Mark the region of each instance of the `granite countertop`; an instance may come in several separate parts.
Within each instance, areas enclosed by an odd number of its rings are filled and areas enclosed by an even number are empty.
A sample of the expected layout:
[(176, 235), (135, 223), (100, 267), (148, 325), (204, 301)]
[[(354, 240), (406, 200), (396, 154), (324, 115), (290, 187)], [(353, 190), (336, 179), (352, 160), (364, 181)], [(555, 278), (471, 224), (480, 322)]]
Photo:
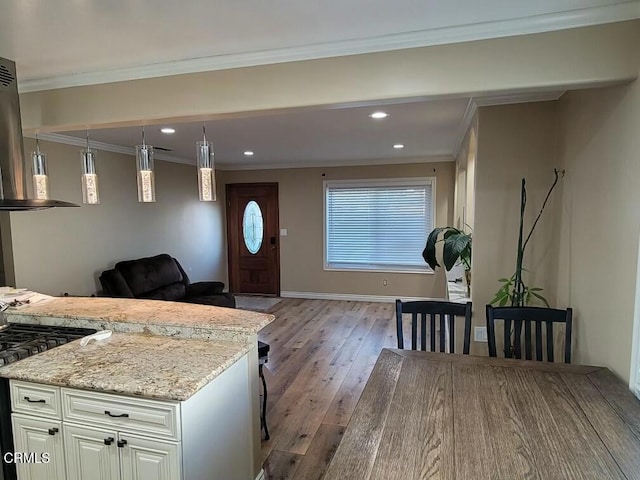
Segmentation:
[(63, 297), (43, 304), (8, 310), (3, 314), (6, 322), (29, 323), (108, 329), (118, 332), (135, 333), (147, 333), (185, 338), (216, 339), (236, 341), (246, 340), (247, 336), (255, 336), (259, 330), (274, 320), (273, 315), (236, 309), (179, 302), (99, 297)]
[(98, 342), (92, 341), (82, 348), (79, 340), (63, 345), (0, 368), (0, 376), (32, 382), (111, 393), (179, 401), (186, 400), (224, 371), (250, 350), (251, 345), (247, 343), (204, 340), (187, 340), (154, 335), (114, 333), (110, 338)]

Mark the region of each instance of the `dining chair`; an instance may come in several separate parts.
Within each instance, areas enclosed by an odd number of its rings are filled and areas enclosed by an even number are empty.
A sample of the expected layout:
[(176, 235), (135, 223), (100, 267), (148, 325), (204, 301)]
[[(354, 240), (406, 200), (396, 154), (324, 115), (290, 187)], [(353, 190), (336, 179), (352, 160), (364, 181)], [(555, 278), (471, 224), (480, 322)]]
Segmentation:
[(439, 325), (440, 329), (439, 340), (439, 348), (441, 353), (446, 351), (446, 330), (448, 324), (449, 336), (449, 352), (454, 354), (455, 346), (455, 317), (464, 317), (464, 336), (463, 353), (469, 355), (470, 343), (472, 302), (464, 304), (445, 301), (411, 301), (403, 302), (397, 298), (396, 303), (396, 320), (398, 348), (404, 350), (403, 321), (403, 314), (411, 314), (411, 350), (418, 350), (418, 330), (420, 330), (420, 350), (426, 351), (427, 323), (427, 314), (429, 318), (430, 351), (436, 352), (436, 316), (439, 316)]
[(535, 307), (494, 307), (487, 304), (486, 313), (489, 357), (497, 357), (495, 326), (496, 320), (504, 320), (503, 344), (506, 358), (522, 359), (522, 328), (524, 323), (524, 332), (525, 360), (532, 360), (532, 324), (535, 329), (535, 355), (537, 361), (543, 361), (543, 341), (542, 324), (546, 325), (546, 341), (547, 361), (554, 362), (554, 324), (565, 324), (564, 363), (571, 363), (572, 308), (558, 309)]

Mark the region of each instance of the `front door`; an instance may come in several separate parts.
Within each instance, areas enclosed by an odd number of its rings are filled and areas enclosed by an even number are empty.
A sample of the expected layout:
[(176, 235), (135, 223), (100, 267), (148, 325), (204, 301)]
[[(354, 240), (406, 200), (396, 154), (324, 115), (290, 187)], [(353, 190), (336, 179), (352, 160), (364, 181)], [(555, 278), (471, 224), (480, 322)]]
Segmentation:
[(235, 294), (249, 294), (280, 295), (278, 196), (278, 183), (257, 183), (255, 184), (230, 184), (226, 186), (228, 259), (230, 291)]

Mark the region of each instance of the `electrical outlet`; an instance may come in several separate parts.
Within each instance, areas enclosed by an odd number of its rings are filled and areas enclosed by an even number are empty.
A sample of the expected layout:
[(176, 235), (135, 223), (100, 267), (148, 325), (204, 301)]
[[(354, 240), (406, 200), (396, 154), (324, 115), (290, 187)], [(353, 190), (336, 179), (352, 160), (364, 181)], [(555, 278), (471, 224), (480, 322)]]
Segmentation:
[(383, 281), (383, 286), (385, 286), (385, 288), (388, 284), (387, 280), (385, 278)]
[(474, 327), (474, 341), (487, 343), (488, 341), (487, 328), (485, 327), (476, 327), (478, 326)]

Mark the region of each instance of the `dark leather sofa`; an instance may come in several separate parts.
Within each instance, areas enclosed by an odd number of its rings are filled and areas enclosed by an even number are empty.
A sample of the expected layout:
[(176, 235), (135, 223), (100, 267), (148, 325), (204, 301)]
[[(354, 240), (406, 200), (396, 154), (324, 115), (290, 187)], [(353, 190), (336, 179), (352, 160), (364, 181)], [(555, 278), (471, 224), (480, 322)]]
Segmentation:
[(137, 298), (185, 302), (235, 308), (235, 299), (232, 294), (223, 292), (224, 283), (215, 281), (190, 283), (189, 279), (179, 262), (168, 254), (161, 254), (156, 256), (118, 262), (113, 269), (103, 271), (99, 278), (105, 296), (127, 298)]

